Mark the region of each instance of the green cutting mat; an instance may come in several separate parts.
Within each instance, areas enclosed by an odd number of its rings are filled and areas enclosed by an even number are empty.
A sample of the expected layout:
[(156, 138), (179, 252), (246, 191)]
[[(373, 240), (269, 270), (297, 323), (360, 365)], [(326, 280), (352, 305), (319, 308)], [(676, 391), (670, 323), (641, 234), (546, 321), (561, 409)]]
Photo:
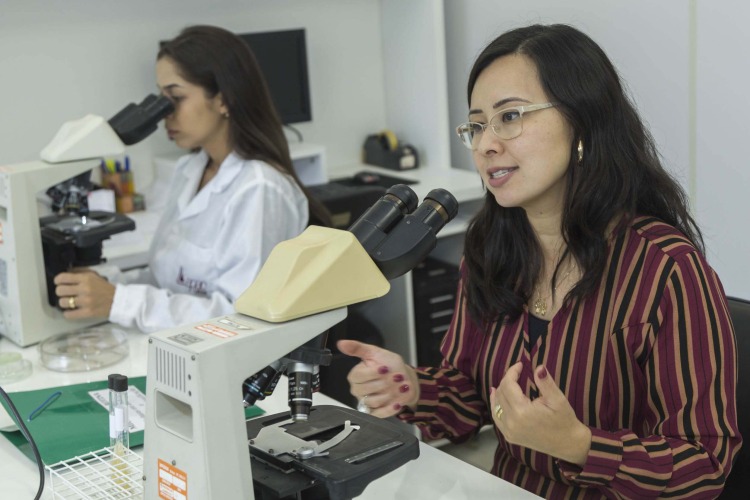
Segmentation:
[[(108, 412), (90, 396), (89, 392), (108, 388), (107, 380), (74, 385), (11, 393), (9, 395), (36, 443), (44, 463), (51, 464), (104, 448), (110, 445)], [(1, 432), (7, 439), (33, 461), (34, 458), (31, 447), (20, 431)], [(26, 420), (29, 414), (50, 396), (60, 390), (62, 395), (30, 422)], [(144, 431), (130, 433), (129, 440), (131, 448), (143, 445)], [(136, 387), (146, 394), (146, 377), (141, 377), (129, 378), (129, 384)], [(261, 408), (253, 406), (245, 410), (246, 419), (265, 413)], [(3, 405), (10, 415), (11, 413), (3, 399)]]

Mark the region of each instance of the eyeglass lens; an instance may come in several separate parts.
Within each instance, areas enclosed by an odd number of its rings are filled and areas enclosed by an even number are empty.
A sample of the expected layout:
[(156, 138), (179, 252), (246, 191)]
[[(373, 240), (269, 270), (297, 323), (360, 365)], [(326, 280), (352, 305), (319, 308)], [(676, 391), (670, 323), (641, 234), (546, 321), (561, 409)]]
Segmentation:
[(522, 117), (523, 113), (519, 109), (509, 108), (491, 117), (490, 123), (486, 125), (470, 122), (460, 125), (457, 130), (459, 136), (465, 146), (471, 149), (475, 149), (485, 128), (490, 127), (496, 135), (502, 139), (508, 140), (519, 136), (522, 131)]

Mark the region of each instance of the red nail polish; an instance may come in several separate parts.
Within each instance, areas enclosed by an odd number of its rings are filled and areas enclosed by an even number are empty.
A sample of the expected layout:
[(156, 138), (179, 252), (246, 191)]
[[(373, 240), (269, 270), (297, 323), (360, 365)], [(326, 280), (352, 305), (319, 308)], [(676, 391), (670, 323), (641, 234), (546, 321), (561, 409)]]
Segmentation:
[(542, 367), (539, 371), (538, 376), (540, 379), (544, 379), (547, 377), (548, 373), (546, 367), (542, 366)]
[(394, 405), (393, 403), (393, 409), (395, 410), (399, 410), (401, 409), (401, 405), (399, 403), (395, 403)]
[(409, 391), (409, 386), (408, 384), (404, 384), (399, 387), (399, 391), (402, 393)]
[(389, 372), (389, 368), (386, 366), (380, 366), (378, 369), (378, 373), (382, 375), (383, 374), (385, 374)]
[(404, 375), (400, 374), (395, 374), (393, 377), (394, 382), (399, 383), (404, 381), (405, 379)]

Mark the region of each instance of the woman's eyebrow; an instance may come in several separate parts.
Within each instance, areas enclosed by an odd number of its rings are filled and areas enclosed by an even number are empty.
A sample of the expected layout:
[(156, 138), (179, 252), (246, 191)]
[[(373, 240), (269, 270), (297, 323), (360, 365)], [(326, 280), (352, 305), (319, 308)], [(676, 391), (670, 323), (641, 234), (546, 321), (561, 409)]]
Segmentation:
[[(498, 109), (510, 102), (514, 102), (518, 101), (525, 102), (532, 102), (525, 99), (518, 97), (509, 97), (500, 100), (494, 103), (492, 107), (494, 109)], [(484, 112), (478, 109), (469, 109), (469, 115), (474, 114), (480, 114)]]
[[(171, 90), (175, 88), (179, 88), (180, 86), (180, 85), (176, 83), (172, 83), (172, 84), (165, 85), (165, 86), (159, 89), (162, 91)], [(157, 84), (157, 88), (159, 88), (158, 86)]]

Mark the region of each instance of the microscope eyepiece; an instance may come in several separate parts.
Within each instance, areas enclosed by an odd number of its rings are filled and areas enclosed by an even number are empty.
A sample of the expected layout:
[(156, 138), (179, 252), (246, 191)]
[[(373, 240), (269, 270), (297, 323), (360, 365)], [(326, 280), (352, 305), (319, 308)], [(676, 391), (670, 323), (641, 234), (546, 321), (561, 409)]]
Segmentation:
[(399, 221), (406, 215), (412, 212), (417, 206), (418, 198), (412, 189), (405, 185), (399, 184), (389, 188), (386, 193), (373, 205), (362, 214), (349, 229), (368, 252), (376, 247)]
[(130, 103), (107, 122), (126, 146), (139, 142), (156, 130), (159, 121), (174, 111), (174, 106), (170, 100), (164, 96), (157, 96), (150, 94), (139, 104)]
[(438, 188), (430, 191), (423, 202), (414, 212), (411, 217), (426, 224), (431, 227), (436, 234), (450, 221), (455, 217), (458, 211), (458, 202), (452, 194), (445, 190)]
[(453, 219), (458, 213), (459, 204), (453, 195), (445, 189), (438, 188), (430, 191), (424, 201), (431, 200), (438, 204), (441, 209), (437, 210), (445, 213), (440, 214), (444, 217), (446, 223)]
[[(421, 204), (412, 209), (417, 199), (413, 191), (405, 185), (395, 185), (350, 228), (383, 274), (389, 280), (398, 277), (411, 270), (429, 254), (436, 244), (436, 235), (457, 214), (459, 205), (454, 196), (444, 189), (432, 189)], [(408, 209), (410, 213), (396, 212), (396, 207)], [(377, 211), (386, 204), (389, 208), (383, 213)], [(377, 221), (385, 221), (389, 217), (387, 224), (377, 225)], [(398, 205), (403, 201), (403, 206)]]
[(403, 204), (402, 213), (411, 213), (417, 207), (419, 200), (415, 192), (405, 184), (397, 184), (390, 187), (386, 192), (385, 198), (394, 199)]

